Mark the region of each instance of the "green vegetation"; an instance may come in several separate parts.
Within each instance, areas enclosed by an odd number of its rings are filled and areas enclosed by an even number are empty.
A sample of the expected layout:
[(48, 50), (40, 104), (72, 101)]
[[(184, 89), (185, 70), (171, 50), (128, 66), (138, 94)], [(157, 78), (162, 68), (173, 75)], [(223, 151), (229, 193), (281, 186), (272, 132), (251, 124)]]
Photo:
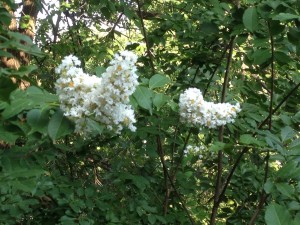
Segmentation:
[[(214, 0), (100, 0), (86, 0), (58, 1), (59, 5), (51, 4), (47, 1), (35, 1), (35, 8), (47, 17), (37, 19), (34, 42), (26, 32), (32, 25), (31, 16), (22, 15), (19, 30), (11, 29), (10, 24), (14, 19), (10, 14), (24, 3), (17, 5), (12, 0), (2, 0), (0, 6), (0, 224), (60, 224), (64, 225), (113, 224), (233, 224), (299, 225), (300, 217), (300, 126), (300, 0), (248, 0), (236, 1)], [(61, 111), (54, 84), (58, 77), (55, 70), (65, 56), (72, 54), (80, 59), (84, 71), (101, 77), (115, 53), (125, 49), (135, 52), (138, 57), (137, 65), (140, 84), (129, 100), (136, 114), (136, 133), (125, 129), (119, 135), (105, 129), (95, 122), (93, 132), (87, 135), (74, 133), (74, 125)], [(179, 106), (179, 97), (187, 88), (200, 88), (206, 101), (215, 102), (241, 103), (241, 110), (234, 122), (218, 128), (195, 127), (180, 121)], [(15, 67), (7, 65), (7, 59), (14, 59), (17, 54), (30, 56), (30, 61), (20, 58), (20, 66)], [(193, 150), (186, 155), (186, 148)]]

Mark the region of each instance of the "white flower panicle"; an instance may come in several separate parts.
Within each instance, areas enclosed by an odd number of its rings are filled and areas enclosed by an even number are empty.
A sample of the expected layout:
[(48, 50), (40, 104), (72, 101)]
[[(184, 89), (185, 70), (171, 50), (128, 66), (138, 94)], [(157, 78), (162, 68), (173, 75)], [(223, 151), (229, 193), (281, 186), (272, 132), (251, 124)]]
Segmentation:
[(216, 104), (212, 102), (206, 102), (203, 98), (203, 96), (200, 90), (196, 88), (190, 88), (180, 95), (179, 102), (181, 121), (190, 124), (197, 126), (201, 125), (210, 128), (215, 128), (224, 125), (228, 123), (233, 123), (237, 115), (237, 113), (241, 111), (239, 103), (234, 105), (227, 103), (218, 103)]
[(133, 93), (138, 84), (135, 64), (137, 60), (137, 56), (133, 53), (128, 51), (124, 51), (115, 56), (110, 65), (103, 74), (101, 78), (84, 73), (80, 67), (80, 61), (74, 56), (68, 56), (64, 58), (61, 64), (56, 68), (56, 72), (61, 76), (55, 83), (57, 93), (61, 104), (61, 108), (66, 116), (75, 122), (75, 128), (76, 132), (88, 132), (87, 121), (88, 117), (104, 125), (109, 129), (119, 133), (124, 127), (128, 127), (132, 131), (136, 130), (134, 123), (136, 122), (134, 112), (129, 102), (129, 98)]
[(138, 84), (136, 70), (137, 70), (135, 64), (137, 60), (137, 56), (131, 52), (127, 51), (123, 51), (115, 55), (114, 59), (110, 63), (110, 65), (102, 75), (102, 80), (101, 87), (97, 95), (98, 97), (96, 101), (102, 106), (95, 110), (95, 118), (100, 122), (108, 126), (106, 127), (111, 130), (115, 129), (118, 134), (122, 130), (124, 126), (128, 127), (131, 131), (135, 131), (136, 129), (134, 125), (132, 124), (136, 122), (134, 115), (134, 112), (131, 106), (132, 105), (128, 105), (129, 101), (129, 97), (133, 94)]

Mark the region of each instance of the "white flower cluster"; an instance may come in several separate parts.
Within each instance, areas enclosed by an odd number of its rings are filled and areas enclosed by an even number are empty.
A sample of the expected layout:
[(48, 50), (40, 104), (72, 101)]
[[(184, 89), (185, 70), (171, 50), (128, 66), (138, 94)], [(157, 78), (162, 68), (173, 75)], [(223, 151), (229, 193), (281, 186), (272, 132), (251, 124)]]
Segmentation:
[(66, 116), (75, 122), (75, 132), (88, 132), (87, 119), (88, 117), (106, 126), (109, 130), (113, 130), (118, 134), (124, 127), (128, 127), (131, 131), (135, 131), (136, 127), (132, 124), (136, 123), (134, 112), (129, 102), (129, 98), (133, 93), (138, 84), (135, 64), (137, 60), (137, 56), (133, 53), (128, 51), (124, 51), (115, 55), (114, 59), (110, 62), (110, 65), (103, 74), (101, 78), (84, 73), (80, 66), (80, 62), (77, 57), (71, 55), (64, 58), (61, 64), (56, 68), (56, 72), (60, 77), (55, 84), (57, 93), (61, 104), (61, 108)]
[(179, 102), (181, 121), (197, 126), (200, 125), (205, 126), (209, 128), (214, 128), (224, 125), (228, 123), (233, 123), (237, 113), (241, 111), (239, 103), (232, 105), (228, 103), (218, 103), (216, 104), (212, 102), (206, 102), (203, 98), (203, 96), (200, 90), (196, 88), (190, 88), (180, 95)]

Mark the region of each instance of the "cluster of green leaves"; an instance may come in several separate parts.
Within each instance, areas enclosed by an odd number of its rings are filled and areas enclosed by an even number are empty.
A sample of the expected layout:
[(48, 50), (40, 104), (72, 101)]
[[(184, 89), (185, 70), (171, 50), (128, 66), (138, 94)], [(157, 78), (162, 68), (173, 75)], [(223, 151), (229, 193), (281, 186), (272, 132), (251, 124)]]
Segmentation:
[[(44, 53), (43, 55), (27, 36), (8, 30), (11, 17), (4, 4), (0, 2), (0, 57), (11, 57), (10, 51), (23, 51), (35, 57), (31, 64), (16, 70), (0, 67), (0, 224), (209, 224), (213, 204), (218, 163), (223, 165), (221, 177), (222, 184), (228, 183), (221, 198), (217, 216), (217, 224), (248, 224), (253, 218), (256, 224), (297, 224), (300, 219), (300, 175), (299, 157), (300, 153), (299, 130), (299, 76), (300, 34), (299, 1), (258, 0), (229, 2), (216, 0), (156, 1), (108, 1), (80, 1), (61, 2), (60, 9), (44, 4), (44, 10), (49, 15), (39, 22), (39, 30), (35, 39)], [(74, 54), (80, 57), (86, 70), (100, 75), (113, 53), (126, 46), (127, 42), (131, 43), (126, 48), (137, 52), (140, 56), (138, 62), (140, 78), (140, 84), (130, 100), (137, 114), (137, 132), (125, 131), (119, 136), (100, 130), (88, 136), (73, 133), (73, 125), (59, 109), (57, 97), (54, 93), (54, 69), (65, 55)], [(222, 143), (218, 140), (219, 130), (199, 129), (180, 123), (178, 108), (178, 95), (188, 87), (198, 87), (203, 93), (206, 100), (219, 102), (225, 73), (230, 68), (230, 80), (225, 101), (239, 101), (242, 105), (242, 111), (235, 123), (225, 126)], [(31, 87), (21, 91), (11, 78), (24, 79), (31, 83)], [(201, 153), (184, 155), (187, 145), (201, 146)], [(65, 21), (68, 26), (61, 28), (55, 18)], [(220, 149), (223, 154), (222, 160), (218, 162), (217, 153)], [(41, 86), (37, 86), (34, 76), (41, 80)], [(5, 0), (10, 6), (14, 7), (11, 1)]]

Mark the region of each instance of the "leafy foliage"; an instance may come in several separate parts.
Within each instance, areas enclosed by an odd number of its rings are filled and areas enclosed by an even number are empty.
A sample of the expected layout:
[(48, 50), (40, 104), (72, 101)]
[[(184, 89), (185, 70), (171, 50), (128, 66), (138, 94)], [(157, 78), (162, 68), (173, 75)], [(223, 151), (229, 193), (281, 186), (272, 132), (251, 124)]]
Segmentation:
[[(10, 51), (22, 51), (33, 56), (31, 64), (18, 69), (0, 68), (0, 224), (216, 224), (298, 224), (300, 219), (299, 182), (300, 167), (299, 162), (300, 146), (299, 135), (300, 109), (299, 105), (300, 7), (299, 1), (290, 0), (282, 1), (223, 1), (219, 0), (125, 1), (60, 1), (60, 7), (42, 1), (41, 9), (47, 16), (39, 21), (35, 44), (24, 34), (8, 30), (12, 18), (6, 6), (16, 9), (12, 1), (6, 0), (0, 3), (0, 57), (11, 57)], [(54, 69), (65, 55), (74, 54), (82, 61), (85, 71), (101, 76), (115, 52), (124, 48), (134, 51), (139, 55), (138, 68), (140, 83), (130, 100), (137, 114), (136, 132), (125, 131), (118, 135), (106, 131), (94, 121), (89, 122), (97, 131), (88, 136), (73, 133), (74, 127), (59, 108), (58, 99), (54, 90), (55, 75)], [(206, 101), (221, 102), (241, 102), (242, 110), (235, 122), (225, 126), (223, 130), (191, 127), (180, 122), (178, 107), (179, 95), (189, 87), (200, 88)], [(27, 80), (32, 85), (26, 89), (22, 90), (11, 78)], [(185, 154), (186, 146), (201, 147), (200, 153)]]

